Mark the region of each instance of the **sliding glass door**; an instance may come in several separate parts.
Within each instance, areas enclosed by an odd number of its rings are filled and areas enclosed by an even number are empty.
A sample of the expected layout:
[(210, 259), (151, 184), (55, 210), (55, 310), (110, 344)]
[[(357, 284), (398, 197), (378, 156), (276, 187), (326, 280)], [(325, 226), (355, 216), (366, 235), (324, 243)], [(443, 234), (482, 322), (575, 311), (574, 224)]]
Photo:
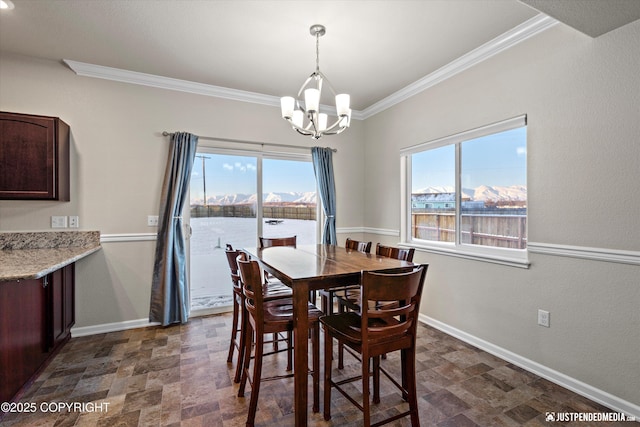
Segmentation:
[(297, 235), (299, 244), (316, 244), (318, 231), (316, 185), (310, 156), (270, 155), (255, 153), (201, 148), (197, 154), (191, 178), (189, 212), (192, 235), (189, 241), (191, 297), (191, 308), (194, 313), (223, 311), (231, 305), (231, 284), (228, 265), (224, 251), (227, 243), (236, 248), (257, 246), (258, 236), (284, 236)]

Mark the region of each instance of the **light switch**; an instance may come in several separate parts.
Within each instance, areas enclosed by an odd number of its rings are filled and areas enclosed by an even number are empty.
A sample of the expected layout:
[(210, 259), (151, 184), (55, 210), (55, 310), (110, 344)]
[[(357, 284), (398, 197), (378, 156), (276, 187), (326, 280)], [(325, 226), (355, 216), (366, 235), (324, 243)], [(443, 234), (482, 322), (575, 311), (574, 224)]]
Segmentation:
[(51, 228), (67, 228), (67, 216), (51, 216)]

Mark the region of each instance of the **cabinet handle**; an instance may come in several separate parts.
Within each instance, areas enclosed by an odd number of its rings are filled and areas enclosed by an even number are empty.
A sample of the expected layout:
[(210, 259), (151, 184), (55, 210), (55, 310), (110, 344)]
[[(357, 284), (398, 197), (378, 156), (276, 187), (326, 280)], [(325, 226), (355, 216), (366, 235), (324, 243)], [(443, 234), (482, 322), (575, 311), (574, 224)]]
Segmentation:
[(46, 288), (48, 285), (48, 277), (44, 277), (42, 286), (44, 287), (42, 288)]

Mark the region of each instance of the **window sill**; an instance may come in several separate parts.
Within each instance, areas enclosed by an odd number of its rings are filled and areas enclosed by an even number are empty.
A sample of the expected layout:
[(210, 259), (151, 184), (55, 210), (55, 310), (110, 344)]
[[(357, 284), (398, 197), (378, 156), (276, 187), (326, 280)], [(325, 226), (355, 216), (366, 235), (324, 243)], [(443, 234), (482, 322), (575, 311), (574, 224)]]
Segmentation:
[(480, 253), (475, 251), (466, 251), (458, 248), (454, 249), (416, 244), (412, 243), (400, 242), (398, 246), (403, 247), (414, 248), (418, 251), (422, 252), (433, 253), (440, 255), (450, 256), (478, 261), (486, 262), (520, 268), (528, 269), (530, 265), (528, 258), (522, 258)]

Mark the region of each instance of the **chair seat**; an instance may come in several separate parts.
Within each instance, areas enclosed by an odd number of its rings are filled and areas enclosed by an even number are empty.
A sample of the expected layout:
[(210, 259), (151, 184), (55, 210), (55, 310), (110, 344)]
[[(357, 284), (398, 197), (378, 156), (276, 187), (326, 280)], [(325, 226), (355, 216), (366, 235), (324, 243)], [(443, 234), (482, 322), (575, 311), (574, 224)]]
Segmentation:
[[(357, 351), (360, 351), (362, 344), (362, 332), (361, 328), (362, 320), (360, 315), (354, 312), (349, 312), (330, 316), (321, 316), (320, 321), (326, 330), (335, 338)], [(390, 335), (387, 333), (377, 334), (370, 332), (368, 341), (370, 349), (370, 355), (380, 354), (398, 349), (404, 348), (411, 343), (411, 336), (405, 333), (406, 340), (402, 340), (402, 335)], [(372, 331), (376, 328), (388, 328), (401, 324), (395, 319), (388, 321), (383, 321), (379, 319), (370, 319), (369, 324), (370, 331)]]
[[(263, 308), (264, 319), (265, 323), (272, 323), (270, 324), (292, 322), (293, 320), (293, 302), (291, 298), (281, 298), (270, 301), (265, 301)], [(308, 305), (309, 321), (317, 321), (324, 314), (316, 306), (309, 302)]]

